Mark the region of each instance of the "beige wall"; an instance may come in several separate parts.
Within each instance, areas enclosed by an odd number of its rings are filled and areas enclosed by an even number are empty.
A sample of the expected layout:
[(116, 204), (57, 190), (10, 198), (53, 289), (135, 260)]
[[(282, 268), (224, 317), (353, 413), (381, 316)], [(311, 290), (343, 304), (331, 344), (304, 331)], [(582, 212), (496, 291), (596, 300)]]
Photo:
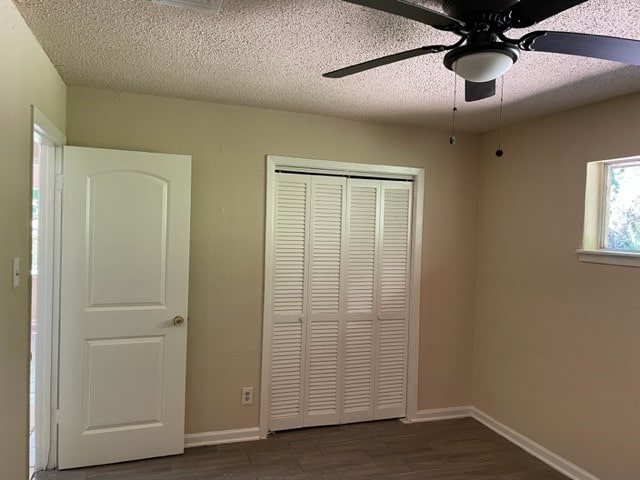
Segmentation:
[(261, 353), (265, 209), (265, 155), (270, 154), (344, 161), (425, 167), (426, 185), (422, 296), (419, 409), (468, 405), (470, 401), (474, 281), (478, 137), (463, 137), (455, 148), (448, 145), (448, 133), (344, 121), (325, 117), (169, 99), (80, 88), (68, 89), (67, 143), (75, 145), (189, 154), (193, 157), (192, 227), (188, 356), (187, 432), (200, 432), (258, 426), (259, 405), (240, 407), (240, 387), (254, 385), (259, 399)]
[[(187, 432), (199, 432), (256, 426), (259, 406), (240, 407), (240, 386), (259, 386), (263, 276), (265, 154), (425, 167), (426, 179), (420, 338), (419, 409), (473, 404), (490, 415), (605, 480), (636, 480), (640, 471), (636, 434), (640, 429), (640, 294), (639, 269), (579, 263), (574, 252), (581, 240), (586, 161), (634, 155), (640, 151), (640, 95), (629, 96), (511, 127), (503, 133), (505, 157), (494, 157), (496, 132), (482, 137), (463, 137), (455, 148), (448, 145), (446, 132), (352, 122), (322, 117), (70, 87), (67, 100), (67, 132), (69, 144), (189, 154), (193, 156), (192, 244), (187, 409)], [(65, 87), (9, 0), (0, 0), (0, 92), (1, 98), (0, 161), (0, 251), (8, 273), (11, 257), (20, 257), (26, 274), (29, 248), (29, 103), (35, 103), (62, 131), (65, 123)], [(8, 275), (0, 277), (0, 480), (25, 478), (28, 374), (28, 283), (13, 290)]]
[(496, 133), (483, 136), (480, 173), (476, 316), (473, 392), (475, 406), (604, 480), (638, 480), (640, 473), (640, 269), (636, 268), (579, 263), (575, 251), (581, 244), (584, 198), (585, 162), (640, 154), (640, 95), (633, 95), (507, 128), (503, 134), (505, 157), (494, 157)]
[[(26, 479), (27, 473), (29, 318), (29, 306), (30, 192), (30, 137), (31, 133), (30, 104), (34, 104), (62, 131), (65, 124), (65, 86), (10, 0), (0, 0), (0, 233), (0, 342), (0, 480)], [(11, 283), (11, 262), (14, 257), (20, 258), (22, 279), (19, 288), (13, 289)]]

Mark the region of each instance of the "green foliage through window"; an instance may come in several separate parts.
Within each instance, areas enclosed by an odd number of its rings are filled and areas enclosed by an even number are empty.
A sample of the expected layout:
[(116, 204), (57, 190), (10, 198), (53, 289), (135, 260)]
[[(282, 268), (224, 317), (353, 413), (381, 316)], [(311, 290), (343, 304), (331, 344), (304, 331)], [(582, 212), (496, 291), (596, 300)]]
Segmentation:
[(613, 164), (608, 166), (607, 182), (608, 196), (606, 207), (606, 220), (604, 240), (605, 248), (620, 250), (640, 250), (640, 162)]

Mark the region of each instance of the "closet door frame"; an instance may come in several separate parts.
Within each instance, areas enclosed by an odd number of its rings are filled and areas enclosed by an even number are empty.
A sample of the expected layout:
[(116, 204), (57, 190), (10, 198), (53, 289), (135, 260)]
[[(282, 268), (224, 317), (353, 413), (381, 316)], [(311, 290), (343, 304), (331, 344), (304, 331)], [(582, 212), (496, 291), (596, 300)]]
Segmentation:
[(272, 310), (273, 298), (271, 289), (267, 288), (269, 279), (273, 277), (275, 232), (275, 171), (282, 170), (303, 174), (315, 173), (326, 174), (361, 176), (384, 179), (413, 180), (411, 250), (409, 294), (409, 304), (407, 372), (407, 401), (405, 421), (412, 422), (417, 418), (419, 333), (420, 309), (420, 289), (423, 221), (424, 185), (425, 174), (422, 168), (354, 163), (268, 155), (266, 159), (266, 189), (264, 294), (262, 364), (260, 396), (260, 438), (266, 438), (269, 432), (269, 380), (271, 376), (271, 341), (273, 325)]

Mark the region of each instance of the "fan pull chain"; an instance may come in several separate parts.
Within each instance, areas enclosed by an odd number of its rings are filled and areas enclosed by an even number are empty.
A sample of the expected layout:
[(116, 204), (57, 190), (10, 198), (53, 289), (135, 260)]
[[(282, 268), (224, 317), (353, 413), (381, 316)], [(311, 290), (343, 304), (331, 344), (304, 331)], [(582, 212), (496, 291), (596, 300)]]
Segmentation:
[(504, 91), (504, 80), (505, 74), (501, 78), (501, 85), (500, 108), (499, 126), (498, 139), (498, 148), (495, 153), (497, 157), (501, 157), (504, 155), (504, 151), (501, 148), (501, 142), (503, 123), (503, 113)]
[(456, 123), (457, 101), (457, 74), (454, 66), (454, 94), (452, 114), (452, 134), (450, 137), (449, 142), (452, 146), (456, 144)]

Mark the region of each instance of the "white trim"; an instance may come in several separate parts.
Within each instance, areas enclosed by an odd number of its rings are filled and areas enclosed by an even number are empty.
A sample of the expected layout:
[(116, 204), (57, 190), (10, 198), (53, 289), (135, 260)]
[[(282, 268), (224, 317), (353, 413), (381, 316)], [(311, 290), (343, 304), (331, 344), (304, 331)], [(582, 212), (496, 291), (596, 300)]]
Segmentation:
[(566, 476), (574, 480), (600, 480), (599, 478), (576, 465), (539, 444), (520, 433), (505, 425), (477, 408), (472, 407), (471, 412), (473, 418), (502, 436), (511, 442)]
[(418, 415), (418, 391), (419, 333), (421, 281), (423, 216), (425, 173), (423, 169), (417, 169), (414, 175), (413, 202), (413, 231), (412, 238), (409, 310), (407, 376), (407, 418), (412, 419)]
[(47, 137), (51, 142), (58, 146), (66, 145), (66, 137), (35, 105), (31, 105), (32, 119), (32, 125), (37, 132), (42, 135)]
[(417, 411), (412, 418), (403, 420), (404, 423), (415, 423), (436, 421), (470, 417), (472, 414), (472, 406), (460, 406), (458, 407), (453, 407), (433, 409), (421, 410)]
[(333, 173), (341, 175), (348, 174), (363, 174), (383, 178), (414, 179), (420, 172), (425, 173), (422, 168), (356, 163), (303, 158), (268, 155), (267, 160), (271, 160), (275, 168), (291, 168), (300, 173)]
[(45, 469), (49, 463), (49, 454), (50, 446), (55, 436), (55, 432), (52, 428), (51, 411), (52, 400), (56, 397), (51, 388), (53, 361), (52, 352), (53, 342), (52, 338), (54, 311), (54, 280), (55, 208), (55, 191), (56, 147), (49, 138), (39, 132), (34, 123), (34, 141), (37, 136), (40, 149), (39, 184), (40, 188), (38, 223), (38, 241), (37, 252), (33, 252), (37, 258), (38, 268), (37, 277), (32, 277), (32, 297), (35, 290), (36, 318), (36, 329), (37, 333), (34, 352), (35, 356), (35, 397), (35, 460), (34, 467), (36, 471)]
[(62, 194), (63, 162), (64, 145), (59, 145), (56, 149), (54, 189), (55, 187), (54, 201), (53, 238), (54, 236), (53, 250), (52, 289), (53, 287), (51, 318), (51, 351), (49, 356), (51, 360), (50, 375), (50, 386), (51, 396), (50, 405), (51, 433), (47, 469), (57, 468), (58, 464), (58, 440), (57, 436), (59, 419), (58, 401), (59, 389), (59, 349), (60, 327), (60, 297), (62, 230)]
[(267, 155), (266, 160), (266, 185), (265, 244), (264, 257), (265, 261), (264, 280), (263, 331), (260, 414), (260, 438), (266, 438), (268, 433), (269, 396), (268, 391), (270, 375), (270, 342), (273, 323), (270, 312), (272, 301), (272, 292), (267, 287), (267, 279), (271, 278), (273, 262), (272, 254), (274, 238), (274, 176), (277, 169), (283, 168), (305, 173), (329, 173), (373, 176), (382, 178), (411, 179), (414, 183), (413, 224), (410, 286), (408, 364), (406, 419), (413, 419), (417, 415), (420, 302), (422, 239), (425, 173), (423, 168), (367, 164)]
[(189, 434), (185, 434), (184, 438), (184, 447), (187, 448), (210, 445), (215, 445), (251, 441), (260, 440), (260, 428), (256, 426), (257, 427), (228, 430)]
[(597, 249), (601, 248), (600, 239), (603, 222), (604, 210), (603, 202), (601, 200), (604, 194), (604, 188), (605, 184), (604, 175), (604, 167), (602, 162), (589, 162), (586, 166), (584, 216), (582, 248), (587, 249)]
[(266, 194), (265, 237), (263, 290), (264, 294), (263, 313), (263, 334), (260, 399), (260, 438), (265, 439), (268, 433), (269, 396), (269, 379), (271, 375), (271, 334), (273, 323), (270, 309), (273, 301), (272, 296), (272, 289), (268, 287), (267, 279), (273, 278), (273, 269), (274, 221), (274, 207), (275, 203), (274, 194), (275, 184), (274, 179), (276, 164), (273, 157), (267, 156), (266, 181)]
[(576, 251), (579, 261), (589, 263), (605, 264), (621, 266), (640, 267), (640, 252), (632, 252), (601, 249), (596, 250), (586, 249), (580, 249)]
[[(58, 361), (59, 303), (60, 225), (61, 199), (56, 180), (62, 169), (62, 149), (67, 140), (64, 134), (35, 106), (31, 104), (31, 147), (36, 133), (54, 147), (53, 151), (41, 159), (39, 180), (41, 192), (40, 201), (38, 260), (37, 297), (36, 302), (38, 310), (37, 325), (38, 337), (36, 342), (35, 389), (36, 404), (35, 443), (35, 471), (56, 467), (57, 459), (57, 424), (55, 416), (57, 409), (58, 383), (57, 369)], [(30, 156), (33, 162), (33, 150)]]
[(577, 250), (578, 260), (582, 262), (623, 266), (640, 267), (640, 251), (616, 250), (604, 248), (606, 244), (606, 238), (609, 213), (610, 171), (612, 166), (623, 164), (640, 165), (640, 156), (589, 162), (586, 166), (585, 198), (582, 248)]

